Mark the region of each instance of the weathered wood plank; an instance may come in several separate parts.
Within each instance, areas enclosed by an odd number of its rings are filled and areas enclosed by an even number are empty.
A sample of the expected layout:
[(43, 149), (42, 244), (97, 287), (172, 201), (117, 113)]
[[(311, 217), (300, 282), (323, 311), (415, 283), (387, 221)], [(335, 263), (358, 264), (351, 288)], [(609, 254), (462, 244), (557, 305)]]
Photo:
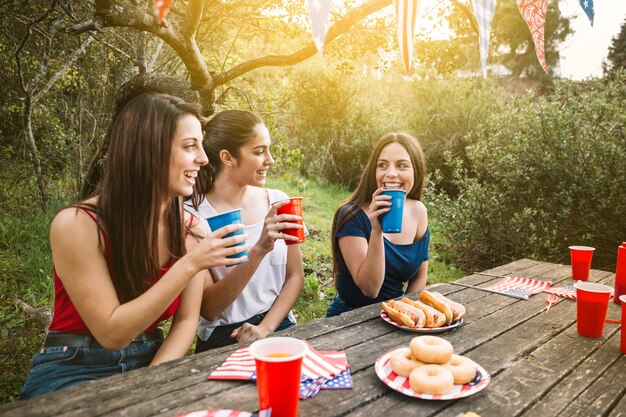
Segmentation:
[[(600, 378), (606, 373), (611, 374), (618, 372), (625, 374), (626, 359), (619, 351), (619, 331), (611, 330), (612, 335), (603, 347), (596, 350), (589, 356), (572, 372), (559, 381), (539, 400), (522, 415), (527, 416), (535, 416), (540, 417), (552, 415), (574, 415), (566, 410), (571, 404), (575, 404), (580, 396), (587, 395), (590, 385)], [(571, 357), (570, 346), (562, 346), (561, 354), (569, 358)], [(620, 391), (626, 390), (626, 382), (622, 381), (621, 385), (616, 385)], [(618, 361), (624, 362), (620, 371), (615, 368), (619, 367)], [(618, 392), (614, 399), (618, 399), (625, 394)], [(598, 413), (604, 415), (606, 413)], [(595, 415), (590, 413), (588, 415)]]
[[(566, 415), (587, 415), (581, 412), (619, 415), (624, 404), (624, 368), (626, 360), (613, 346), (620, 337), (615, 325), (607, 325), (604, 343), (595, 344), (575, 335), (575, 302), (561, 299), (545, 316), (545, 296), (538, 295), (522, 300), (444, 284), (435, 289), (466, 305), (468, 312), (464, 326), (441, 335), (453, 343), (456, 351), (476, 360), (492, 374), (492, 384), (484, 391), (466, 399), (456, 401), (432, 402), (413, 399), (394, 392), (377, 379), (373, 368), (374, 362), (385, 352), (407, 344), (415, 334), (399, 330), (379, 318), (380, 307), (376, 305), (359, 309), (331, 319), (322, 319), (281, 333), (308, 340), (316, 349), (346, 350), (355, 386), (353, 390), (323, 391), (316, 397), (300, 403), (301, 415), (363, 415), (390, 414), (454, 416), (470, 410), (488, 415), (550, 415), (555, 409)], [(227, 381), (208, 381), (207, 376), (238, 346), (233, 346), (184, 358), (152, 368), (146, 368), (76, 387), (26, 402), (0, 406), (0, 415), (82, 416), (117, 415), (126, 416), (145, 415), (174, 416), (189, 411), (213, 408), (257, 409), (257, 395), (254, 383)], [(485, 272), (496, 275), (516, 275), (551, 280), (554, 285), (571, 282), (571, 267), (523, 259)], [(598, 365), (597, 376), (587, 389), (575, 390), (577, 379), (591, 364)], [(483, 286), (497, 282), (500, 278), (474, 274), (463, 278), (462, 282)], [(612, 281), (613, 273), (593, 270), (591, 280)], [(616, 306), (612, 303), (611, 316), (619, 316)], [(601, 405), (591, 399), (602, 395)], [(557, 403), (552, 409), (543, 405)], [(615, 369), (620, 376), (610, 376)], [(572, 362), (570, 354), (578, 358)]]

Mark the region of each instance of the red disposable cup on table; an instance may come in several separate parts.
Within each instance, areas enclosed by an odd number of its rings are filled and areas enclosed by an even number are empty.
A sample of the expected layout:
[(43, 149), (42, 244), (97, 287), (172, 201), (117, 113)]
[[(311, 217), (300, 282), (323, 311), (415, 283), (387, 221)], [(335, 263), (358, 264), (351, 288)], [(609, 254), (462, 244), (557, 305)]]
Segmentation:
[(619, 297), (621, 304), (621, 330), (620, 328), (621, 336), (620, 351), (624, 354), (626, 354), (626, 294)]
[[(303, 214), (302, 207), (302, 197), (294, 197), (289, 199), (289, 203), (277, 209), (277, 215), (284, 214), (290, 214), (299, 216), (302, 218)], [(298, 238), (298, 241), (294, 241), (285, 239), (285, 244), (289, 245), (294, 244), (301, 243), (305, 241), (305, 236), (304, 227), (299, 229), (285, 229), (281, 231), (288, 235), (293, 236)], [(303, 225), (303, 220), (289, 222), (295, 223)]]
[(621, 246), (618, 247), (617, 261), (616, 265), (615, 284), (614, 302), (619, 305), (620, 304), (621, 296), (626, 294), (626, 242), (623, 242)]
[(570, 251), (572, 271), (572, 278), (576, 280), (580, 280), (584, 281), (588, 280), (592, 259), (595, 248), (586, 246), (569, 246)]
[(308, 346), (305, 342), (298, 339), (287, 337), (269, 337), (257, 341), (251, 344), (250, 351), (255, 360), (258, 396), (260, 409), (272, 408), (271, 417), (296, 417), (298, 413), (299, 390), (302, 361), (308, 350)]
[(576, 289), (576, 307), (577, 329), (579, 335), (592, 338), (598, 338), (602, 336), (605, 321), (610, 297), (613, 291), (611, 287), (606, 285), (590, 282), (578, 282), (573, 285)]

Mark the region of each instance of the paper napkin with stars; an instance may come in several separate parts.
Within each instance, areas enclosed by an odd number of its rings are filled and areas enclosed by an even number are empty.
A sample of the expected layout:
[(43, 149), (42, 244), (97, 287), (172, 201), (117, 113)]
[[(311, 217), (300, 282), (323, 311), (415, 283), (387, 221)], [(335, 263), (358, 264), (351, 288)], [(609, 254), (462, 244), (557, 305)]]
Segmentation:
[[(309, 351), (303, 360), (300, 390), (300, 400), (315, 396), (321, 389), (352, 389), (353, 385), (346, 356), (344, 351), (318, 351), (309, 345)], [(243, 346), (233, 353), (216, 369), (209, 375), (208, 380), (256, 380), (255, 361), (249, 351), (249, 346)]]

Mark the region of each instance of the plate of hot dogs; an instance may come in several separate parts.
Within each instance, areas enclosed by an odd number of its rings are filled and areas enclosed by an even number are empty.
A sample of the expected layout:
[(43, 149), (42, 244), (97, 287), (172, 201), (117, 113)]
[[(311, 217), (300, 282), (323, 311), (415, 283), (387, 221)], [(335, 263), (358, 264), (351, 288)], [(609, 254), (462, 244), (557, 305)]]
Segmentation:
[(403, 330), (420, 333), (438, 333), (458, 327), (462, 325), (466, 309), (462, 304), (453, 301), (439, 293), (424, 290), (419, 294), (419, 299), (415, 301), (405, 297), (399, 300), (390, 300), (382, 303), (381, 318), (385, 321)]
[(436, 336), (425, 335), (413, 338), (408, 348), (401, 348), (387, 352), (377, 359), (375, 366), (376, 373), (380, 380), (391, 388), (405, 395), (426, 400), (451, 400), (469, 396), (485, 388), (490, 383), (490, 376), (488, 372), (474, 361), (464, 356), (454, 354), (452, 345), (446, 340)]

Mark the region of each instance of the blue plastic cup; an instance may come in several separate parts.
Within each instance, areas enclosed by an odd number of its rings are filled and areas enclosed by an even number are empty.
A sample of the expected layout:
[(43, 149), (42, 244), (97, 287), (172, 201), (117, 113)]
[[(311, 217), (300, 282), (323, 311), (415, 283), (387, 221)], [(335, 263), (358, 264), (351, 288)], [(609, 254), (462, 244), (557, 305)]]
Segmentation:
[(380, 193), (383, 195), (387, 195), (391, 196), (391, 203), (390, 210), (382, 215), (381, 218), (382, 229), (383, 233), (400, 233), (402, 229), (402, 223), (404, 203), (406, 195), (406, 191), (398, 189), (393, 189), (391, 190), (385, 190)]
[[(241, 209), (236, 209), (231, 211), (225, 212), (212, 217), (206, 219), (211, 230), (214, 231), (226, 226), (233, 224), (242, 224)], [(238, 258), (243, 257), (248, 255), (248, 250), (243, 250), (245, 251), (232, 255), (228, 256), (228, 258)], [(232, 232), (224, 236), (223, 238), (226, 238), (237, 235), (244, 234), (244, 230), (237, 230), (239, 231)], [(241, 246), (245, 245), (245, 241), (240, 243), (232, 246)]]

